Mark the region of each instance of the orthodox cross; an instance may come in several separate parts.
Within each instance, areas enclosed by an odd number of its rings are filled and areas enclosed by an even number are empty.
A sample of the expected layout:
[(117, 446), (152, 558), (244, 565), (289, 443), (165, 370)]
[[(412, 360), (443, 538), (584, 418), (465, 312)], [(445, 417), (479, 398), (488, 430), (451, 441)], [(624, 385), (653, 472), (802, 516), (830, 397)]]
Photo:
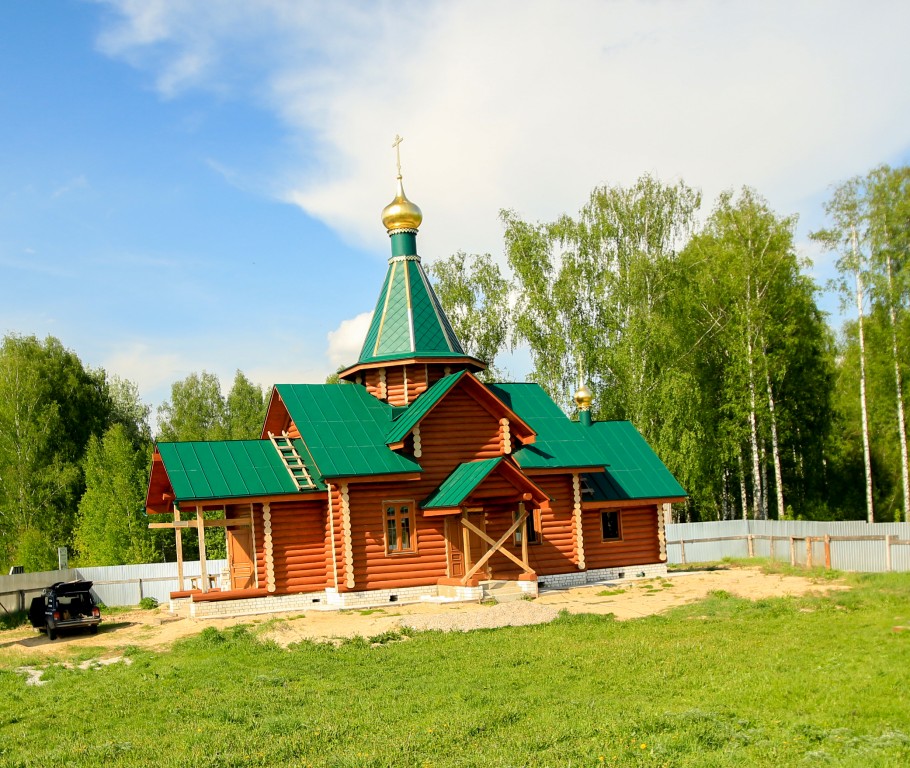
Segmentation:
[(392, 147), (396, 150), (397, 170), (399, 179), (401, 176), (400, 151), (400, 144), (404, 139), (397, 134), (393, 142)]

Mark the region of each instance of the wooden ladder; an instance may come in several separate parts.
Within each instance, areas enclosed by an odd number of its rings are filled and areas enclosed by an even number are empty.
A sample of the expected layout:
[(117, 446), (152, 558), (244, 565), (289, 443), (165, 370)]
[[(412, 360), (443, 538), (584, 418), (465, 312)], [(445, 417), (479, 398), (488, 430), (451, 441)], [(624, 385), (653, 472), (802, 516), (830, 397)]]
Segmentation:
[(316, 486), (310, 475), (304, 462), (296, 450), (286, 431), (278, 436), (269, 431), (269, 437), (282, 459), (291, 476), (294, 480), (299, 490), (316, 488)]

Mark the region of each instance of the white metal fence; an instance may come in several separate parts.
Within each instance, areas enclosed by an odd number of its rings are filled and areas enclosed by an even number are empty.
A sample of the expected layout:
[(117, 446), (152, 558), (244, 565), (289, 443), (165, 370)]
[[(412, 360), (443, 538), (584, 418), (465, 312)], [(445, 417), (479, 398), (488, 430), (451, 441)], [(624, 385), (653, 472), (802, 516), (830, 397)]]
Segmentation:
[[(161, 602), (168, 599), (170, 592), (178, 590), (177, 563), (153, 563), (149, 564), (63, 569), (56, 571), (0, 576), (0, 612), (10, 612), (27, 609), (32, 597), (39, 595), (42, 589), (56, 582), (82, 579), (94, 581), (93, 589), (96, 599), (109, 606), (128, 606), (138, 604), (143, 597), (152, 597)], [(190, 580), (200, 578), (200, 569), (198, 561), (186, 561), (184, 565), (184, 578), (186, 587), (190, 586)], [(207, 573), (216, 576), (227, 566), (227, 560), (207, 560)]]
[(666, 531), (668, 563), (679, 564), (720, 560), (724, 558), (768, 557), (803, 566), (824, 566), (838, 570), (867, 572), (910, 571), (910, 523), (867, 523), (859, 521), (838, 522), (732, 520), (715, 522), (669, 524)]

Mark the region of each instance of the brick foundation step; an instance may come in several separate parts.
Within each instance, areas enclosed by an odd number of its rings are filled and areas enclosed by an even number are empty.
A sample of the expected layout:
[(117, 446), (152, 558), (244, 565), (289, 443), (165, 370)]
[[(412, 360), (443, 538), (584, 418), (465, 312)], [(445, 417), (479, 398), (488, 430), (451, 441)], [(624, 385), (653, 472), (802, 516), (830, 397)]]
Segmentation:
[(508, 602), (521, 599), (525, 596), (525, 592), (520, 588), (518, 581), (498, 580), (489, 580), (480, 582), (483, 592), (483, 599), (494, 599), (498, 602)]

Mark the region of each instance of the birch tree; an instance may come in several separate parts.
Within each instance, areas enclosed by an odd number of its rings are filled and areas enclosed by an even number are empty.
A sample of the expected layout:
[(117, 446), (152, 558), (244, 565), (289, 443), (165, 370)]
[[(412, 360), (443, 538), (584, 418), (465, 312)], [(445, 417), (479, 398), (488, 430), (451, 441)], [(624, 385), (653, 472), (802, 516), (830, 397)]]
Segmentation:
[(868, 197), (868, 226), (870, 242), (870, 260), (873, 272), (873, 300), (882, 306), (888, 317), (890, 336), (890, 348), (893, 367), (896, 423), (900, 454), (900, 474), (902, 490), (902, 507), (904, 519), (910, 522), (910, 471), (908, 465), (907, 429), (903, 391), (904, 387), (901, 367), (902, 347), (899, 330), (900, 321), (907, 303), (907, 280), (905, 271), (910, 253), (910, 167), (891, 169), (886, 165), (873, 170), (866, 178), (866, 193)]
[(509, 297), (509, 283), (503, 276), (490, 254), (469, 254), (459, 251), (447, 259), (429, 264), (428, 269), (436, 292), (459, 340), (467, 353), (487, 363), (489, 367), (478, 375), (485, 381), (496, 381), (507, 374), (496, 365), (496, 357), (509, 346), (511, 331)]
[[(861, 427), (865, 481), (866, 516), (869, 523), (874, 522), (873, 486), (867, 393), (865, 332), (864, 325), (866, 309), (866, 285), (868, 274), (867, 256), (864, 250), (867, 245), (865, 224), (868, 220), (867, 202), (863, 194), (863, 181), (858, 176), (840, 184), (834, 190), (831, 198), (825, 205), (825, 211), (832, 225), (827, 229), (813, 233), (812, 237), (839, 256), (836, 263), (840, 278), (835, 284), (845, 298), (852, 297), (856, 304), (859, 351), (859, 398), (861, 413)], [(852, 291), (848, 284), (848, 276), (853, 278)]]

